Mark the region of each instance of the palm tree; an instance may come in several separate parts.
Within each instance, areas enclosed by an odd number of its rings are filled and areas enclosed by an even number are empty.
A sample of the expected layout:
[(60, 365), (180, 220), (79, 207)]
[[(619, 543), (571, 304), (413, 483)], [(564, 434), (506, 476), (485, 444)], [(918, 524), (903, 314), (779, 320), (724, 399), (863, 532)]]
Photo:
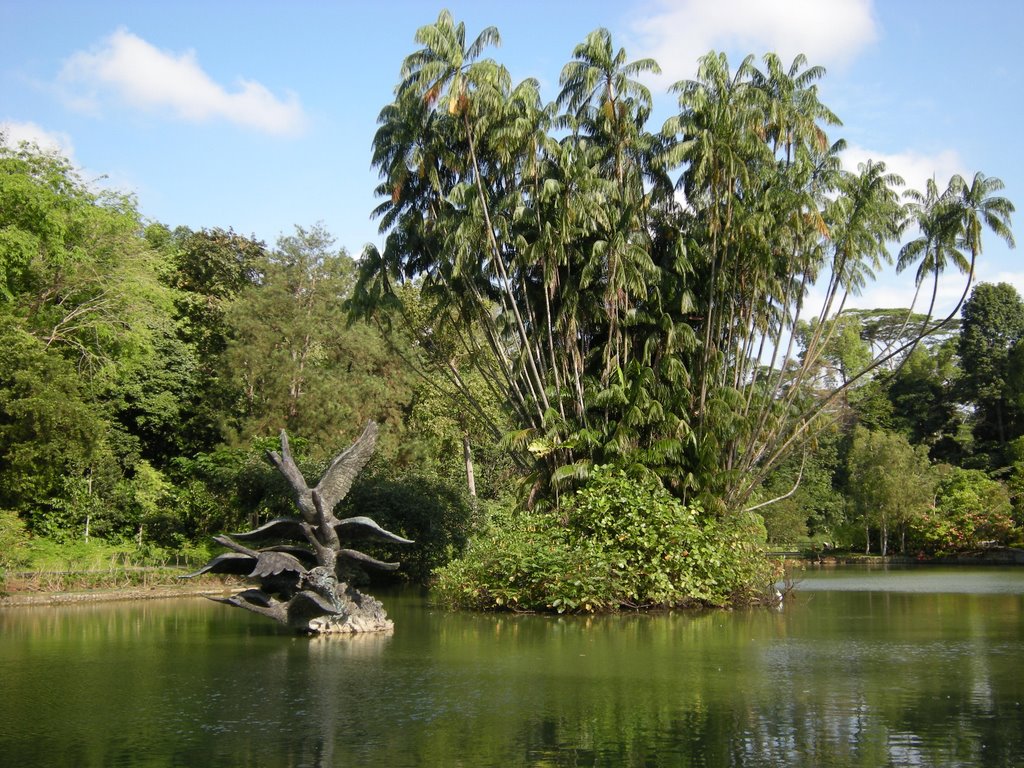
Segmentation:
[(763, 123), (758, 93), (751, 83), (753, 56), (746, 57), (735, 73), (731, 72), (725, 54), (712, 52), (701, 58), (696, 79), (677, 82), (671, 89), (678, 94), (679, 114), (666, 122), (663, 132), (680, 138), (670, 150), (668, 162), (686, 167), (677, 184), (704, 230), (707, 283), (704, 297), (703, 344), (700, 363), (700, 393), (697, 411), (703, 414), (713, 368), (721, 355), (726, 319), (732, 312), (732, 300), (737, 295), (729, 288), (734, 266), (739, 264), (735, 250), (737, 230), (733, 223), (744, 200), (744, 192), (751, 188), (751, 177), (768, 162), (770, 153), (758, 130)]
[(657, 271), (649, 255), (649, 239), (646, 226), (644, 177), (648, 175), (650, 145), (643, 127), (652, 106), (650, 91), (634, 78), (644, 73), (661, 73), (655, 60), (647, 58), (628, 62), (624, 48), (615, 51), (609, 31), (601, 28), (592, 32), (573, 50), (573, 59), (563, 67), (560, 79), (561, 90), (556, 105), (567, 110), (560, 121), (592, 141), (602, 152), (602, 163), (616, 181), (615, 194), (605, 200), (602, 206), (608, 213), (604, 230), (590, 249), (588, 270), (603, 287), (609, 327), (601, 380), (606, 383), (614, 368), (628, 363), (630, 345), (627, 334), (621, 329), (621, 319), (630, 310), (633, 298), (644, 293)]
[[(516, 293), (516, 279), (497, 240), (496, 227), (491, 214), (492, 203), (489, 192), (485, 187), (479, 154), (478, 125), (500, 114), (510, 92), (510, 80), (507, 70), (492, 60), (477, 60), (488, 45), (500, 44), (500, 35), (495, 27), (487, 27), (467, 46), (464, 22), (455, 24), (450, 12), (443, 10), (434, 24), (420, 27), (414, 39), (424, 47), (406, 57), (402, 67), (402, 81), (397, 90), (399, 98), (409, 91), (428, 103), (444, 107), (444, 111), (461, 122), (470, 161), (472, 185), (475, 189), (486, 247), (499, 285), (499, 300), (513, 319), (523, 354), (527, 385), (532, 399), (537, 403), (538, 415), (543, 414), (549, 406), (543, 372), (543, 357), (533, 344)], [(467, 230), (464, 226), (454, 233), (464, 257), (468, 256)], [(462, 203), (467, 206), (469, 202), (463, 195)]]
[(951, 262), (962, 274), (970, 270), (970, 264), (958, 246), (957, 237), (961, 226), (954, 200), (957, 190), (953, 179), (943, 193), (939, 194), (936, 182), (933, 177), (927, 180), (925, 193), (914, 190), (905, 191), (904, 197), (910, 200), (907, 209), (910, 219), (917, 227), (921, 234), (901, 247), (897, 257), (896, 272), (900, 273), (919, 261), (915, 277), (916, 290), (907, 317), (908, 321), (915, 305), (921, 285), (928, 274), (932, 275), (933, 287), (931, 299), (922, 331), (930, 324), (936, 300), (939, 277)]
[[(753, 442), (745, 449), (740, 468), (744, 477), (733, 488), (734, 503), (742, 503), (784, 456), (803, 443), (822, 421), (830, 404), (878, 362), (850, 375), (846, 382), (822, 400), (808, 407), (801, 407), (799, 401), (808, 394), (805, 385), (813, 376), (824, 353), (841, 324), (835, 320), (842, 312), (849, 294), (856, 294), (889, 257), (887, 245), (902, 229), (903, 209), (894, 188), (904, 182), (897, 174), (887, 173), (885, 163), (869, 161), (860, 165), (857, 173), (840, 174), (836, 197), (827, 205), (824, 217), (829, 235), (832, 254), (828, 281), (822, 306), (800, 362), (795, 370), (787, 371), (786, 391), (777, 404), (774, 395), (765, 405), (765, 411), (759, 419)], [(787, 411), (799, 411), (801, 415), (794, 419)]]
[(474, 63), (488, 45), (500, 45), (500, 35), (496, 27), (490, 26), (484, 29), (468, 47), (465, 43), (465, 24), (461, 22), (456, 25), (449, 11), (442, 9), (435, 24), (418, 28), (414, 40), (424, 47), (406, 57), (401, 70), (402, 81), (398, 87), (399, 93), (411, 89), (419, 93), (430, 104), (445, 102), (448, 113), (453, 114), (465, 112), (472, 90), (481, 86)]
[(868, 280), (873, 278), (876, 270), (892, 260), (886, 244), (898, 236), (903, 227), (904, 211), (894, 187), (903, 185), (903, 179), (896, 174), (887, 172), (884, 162), (869, 161), (858, 165), (858, 173), (844, 173), (839, 176), (838, 195), (826, 208), (825, 214), (832, 250), (829, 281), (815, 331), (804, 352), (805, 361), (816, 360), (838, 325), (830, 319), (840, 315), (850, 294), (858, 295)]
[(621, 48), (615, 53), (608, 29), (600, 28), (589, 33), (584, 42), (575, 47), (572, 54), (574, 59), (564, 66), (560, 78), (561, 91), (556, 102), (579, 116), (589, 107), (596, 106), (614, 115), (621, 100), (625, 98), (634, 98), (649, 109), (652, 103), (649, 90), (633, 78), (644, 73), (660, 74), (660, 67), (653, 59), (647, 58), (627, 63), (625, 49)]
[[(936, 331), (953, 320), (965, 302), (973, 282), (978, 257), (982, 252), (982, 230), (986, 227), (1003, 239), (1011, 249), (1015, 247), (1010, 218), (1016, 207), (1006, 198), (992, 194), (1003, 189), (1005, 184), (999, 179), (976, 172), (970, 185), (958, 174), (952, 177), (945, 192), (939, 196), (933, 179), (929, 181), (924, 195), (912, 192), (907, 194), (912, 200), (910, 211), (922, 234), (901, 249), (896, 271), (901, 271), (918, 259), (922, 261), (915, 276), (918, 286), (928, 272), (933, 273), (933, 296), (925, 324), (929, 323), (936, 298), (938, 277), (950, 260), (967, 278), (963, 291), (957, 303), (946, 317), (923, 329), (919, 338)], [(970, 250), (970, 260), (965, 257), (964, 250)], [(915, 339), (909, 351), (917, 344)]]
[[(897, 237), (903, 227), (903, 211), (895, 187), (903, 185), (903, 179), (897, 174), (887, 173), (885, 163), (868, 160), (858, 166), (858, 173), (843, 174), (840, 181), (840, 194), (829, 208), (827, 217), (834, 251), (832, 266), (832, 278), (835, 290), (830, 289), (829, 296), (852, 293), (857, 294), (874, 275), (874, 271), (890, 260), (887, 243)], [(827, 305), (826, 315), (831, 311), (831, 305)]]
[(982, 231), (985, 226), (1005, 241), (1009, 248), (1015, 248), (1015, 243), (1011, 228), (1011, 216), (1016, 207), (1006, 198), (992, 194), (1003, 190), (1005, 185), (997, 177), (986, 177), (982, 172), (976, 172), (970, 184), (957, 174), (950, 182), (950, 188), (954, 193), (952, 204), (961, 223), (961, 230), (958, 242), (959, 246), (969, 249), (971, 256), (967, 284), (954, 312), (958, 311), (964, 302), (973, 279), (977, 258), (982, 252)]
[(820, 123), (836, 126), (841, 125), (839, 118), (818, 99), (816, 81), (824, 77), (825, 69), (820, 66), (807, 66), (806, 56), (800, 54), (795, 57), (788, 70), (784, 69), (781, 59), (774, 53), (766, 53), (763, 59), (767, 71), (763, 73), (757, 70), (752, 71), (752, 81), (766, 96), (766, 140), (771, 143), (774, 152), (783, 151), (785, 165), (793, 162), (797, 153), (808, 147), (816, 154), (826, 152), (830, 144)]
[(650, 91), (635, 78), (644, 73), (660, 74), (660, 67), (653, 59), (647, 58), (627, 62), (625, 49), (621, 48), (615, 53), (610, 33), (603, 27), (590, 33), (573, 51), (573, 59), (563, 67), (560, 78), (561, 90), (556, 102), (559, 108), (564, 107), (568, 113), (562, 122), (584, 129), (592, 136), (610, 145), (616, 176), (621, 187), (625, 182), (627, 144), (638, 137), (638, 130), (650, 112), (652, 104)]

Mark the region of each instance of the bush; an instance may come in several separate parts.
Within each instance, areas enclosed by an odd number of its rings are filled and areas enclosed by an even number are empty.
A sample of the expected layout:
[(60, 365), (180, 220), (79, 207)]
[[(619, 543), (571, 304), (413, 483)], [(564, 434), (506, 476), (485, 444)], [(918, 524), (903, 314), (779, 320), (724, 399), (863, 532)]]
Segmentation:
[(7, 571), (21, 569), (29, 562), (29, 535), (26, 525), (16, 512), (5, 510), (0, 510), (0, 592), (4, 590), (5, 575)]
[(915, 520), (912, 527), (913, 540), (927, 553), (944, 554), (975, 549), (983, 542), (1009, 543), (1014, 538), (1014, 523), (1009, 493), (1003, 484), (990, 478), (982, 470), (966, 470), (957, 468), (941, 481), (937, 494), (935, 509)]
[(364, 551), (387, 560), (397, 558), (402, 564), (398, 577), (425, 584), (434, 570), (462, 553), (472, 529), (473, 517), (470, 504), (463, 494), (453, 490), (445, 483), (413, 474), (390, 478), (377, 473), (358, 478), (336, 512), (337, 517), (368, 515), (384, 528), (414, 541), (412, 545), (379, 545), (363, 547)]
[(656, 479), (633, 479), (617, 468), (597, 467), (586, 485), (563, 503), (563, 517), (527, 512), (494, 516), (487, 531), (471, 543), (464, 556), (438, 571), (435, 594), (439, 602), (455, 608), (572, 612), (703, 605), (722, 606), (754, 602), (764, 598), (778, 576), (777, 565), (764, 554), (764, 526), (756, 516), (738, 516), (721, 521), (701, 514), (699, 507), (684, 505), (665, 490)]
[[(193, 539), (202, 540), (215, 534), (252, 528), (273, 517), (298, 515), (291, 489), (279, 472), (267, 459), (266, 450), (280, 450), (276, 440), (261, 439), (244, 448), (219, 448), (209, 453), (201, 453), (192, 458), (180, 457), (174, 460), (171, 478), (176, 485), (170, 491), (182, 533), (187, 531)], [(315, 483), (325, 467), (311, 467), (303, 458), (307, 443), (299, 438), (290, 441), (305, 477)]]

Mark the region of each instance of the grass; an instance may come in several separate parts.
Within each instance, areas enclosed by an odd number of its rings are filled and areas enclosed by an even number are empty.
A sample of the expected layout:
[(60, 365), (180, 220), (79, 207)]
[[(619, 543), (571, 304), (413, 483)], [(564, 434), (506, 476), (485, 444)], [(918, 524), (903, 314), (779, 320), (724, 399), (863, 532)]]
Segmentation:
[(114, 544), (100, 540), (61, 542), (32, 537), (19, 549), (17, 559), (6, 558), (0, 564), (0, 593), (24, 592), (63, 592), (102, 589), (140, 588), (180, 584), (179, 577), (207, 559), (210, 553), (206, 547), (186, 547), (178, 551), (149, 546), (138, 547), (133, 543)]

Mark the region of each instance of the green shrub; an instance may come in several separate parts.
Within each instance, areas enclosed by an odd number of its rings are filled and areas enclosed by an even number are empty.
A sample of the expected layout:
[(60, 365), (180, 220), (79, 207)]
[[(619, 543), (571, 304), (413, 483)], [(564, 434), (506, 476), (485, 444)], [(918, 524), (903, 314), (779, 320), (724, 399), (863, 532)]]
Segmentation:
[(983, 471), (955, 468), (941, 482), (938, 489), (935, 508), (913, 520), (911, 533), (915, 544), (928, 553), (943, 554), (975, 549), (983, 542), (991, 541), (1006, 545), (1013, 540), (1015, 531), (1009, 492), (1003, 484), (987, 476)]
[(7, 572), (24, 568), (29, 560), (29, 535), (26, 525), (16, 512), (5, 510), (0, 510), (0, 595), (6, 591), (6, 582)]
[(402, 566), (397, 575), (401, 578), (421, 583), (428, 582), (432, 571), (462, 553), (473, 525), (473, 514), (467, 498), (441, 481), (413, 474), (391, 477), (381, 474), (369, 474), (358, 478), (336, 512), (338, 517), (357, 515), (369, 516), (386, 529), (413, 540), (412, 545), (371, 545), (358, 547), (385, 560), (399, 560)]
[(529, 512), (498, 515), (491, 520), (487, 531), (472, 541), (463, 557), (438, 570), (435, 594), (440, 603), (457, 608), (571, 612), (700, 605), (722, 606), (757, 601), (766, 595), (777, 576), (775, 564), (764, 554), (764, 526), (756, 516), (736, 516), (721, 521), (705, 515), (695, 505), (686, 506), (667, 492), (656, 479), (635, 479), (610, 466), (596, 467), (587, 484), (563, 503), (563, 517)]

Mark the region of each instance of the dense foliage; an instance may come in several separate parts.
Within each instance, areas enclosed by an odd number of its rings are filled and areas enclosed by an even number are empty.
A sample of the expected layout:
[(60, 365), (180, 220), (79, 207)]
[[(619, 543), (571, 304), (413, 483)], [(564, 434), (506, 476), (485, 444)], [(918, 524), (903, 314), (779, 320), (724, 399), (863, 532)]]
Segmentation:
[(635, 479), (610, 466), (596, 467), (587, 484), (562, 502), (561, 517), (535, 512), (493, 518), (491, 533), (476, 539), (464, 556), (438, 571), (437, 598), (450, 606), (478, 609), (553, 610), (560, 612), (585, 612), (624, 608), (743, 604), (775, 596), (768, 589), (779, 575), (762, 555), (764, 533), (760, 520), (754, 516), (719, 519), (706, 515), (694, 504), (685, 505), (649, 476)]
[[(132, 199), (91, 190), (64, 160), (26, 145), (15, 149), (0, 144), (0, 506), (6, 546), (5, 568), (45, 562), (45, 541), (67, 546), (69, 563), (93, 562), (71, 552), (79, 544), (133, 547), (142, 563), (192, 550), (222, 530), (233, 530), (292, 510), (285, 489), (264, 455), (285, 427), (312, 476), (371, 417), (384, 425), (381, 456), (406, 472), (425, 454), (433, 460), (419, 469), (425, 483), (443, 486), (429, 498), (445, 498), (455, 510), (467, 506), (462, 444), (446, 462), (448, 426), (434, 422), (418, 403), (424, 398), (404, 359), (416, 354), (394, 333), (387, 341), (373, 325), (348, 322), (342, 307), (352, 290), (354, 264), (322, 227), (300, 228), (273, 247), (224, 229), (193, 231), (144, 223)], [(483, 499), (495, 498), (503, 489), (491, 480), (479, 483)], [(407, 497), (394, 499), (393, 506), (415, 512)], [(437, 553), (412, 555), (425, 563)]]

